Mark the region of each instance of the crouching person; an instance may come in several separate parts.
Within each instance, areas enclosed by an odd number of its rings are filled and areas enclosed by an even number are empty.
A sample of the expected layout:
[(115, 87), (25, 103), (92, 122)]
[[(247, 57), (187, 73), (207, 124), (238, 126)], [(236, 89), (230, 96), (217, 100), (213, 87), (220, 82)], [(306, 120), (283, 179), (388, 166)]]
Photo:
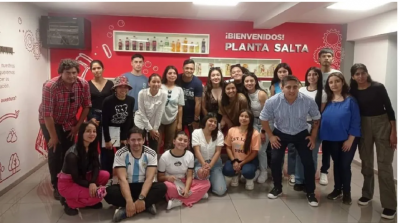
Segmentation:
[(114, 168), (114, 172), (118, 179), (118, 184), (107, 187), (107, 196), (104, 198), (108, 203), (117, 207), (113, 217), (113, 222), (118, 222), (126, 218), (132, 217), (136, 214), (146, 211), (154, 215), (156, 214), (156, 208), (155, 204), (164, 199), (167, 189), (164, 183), (153, 182), (157, 169), (157, 156), (156, 152), (148, 147), (143, 145), (146, 133), (142, 130), (136, 127), (135, 127), (130, 130), (128, 137), (127, 145), (119, 150), (115, 155), (113, 167)]

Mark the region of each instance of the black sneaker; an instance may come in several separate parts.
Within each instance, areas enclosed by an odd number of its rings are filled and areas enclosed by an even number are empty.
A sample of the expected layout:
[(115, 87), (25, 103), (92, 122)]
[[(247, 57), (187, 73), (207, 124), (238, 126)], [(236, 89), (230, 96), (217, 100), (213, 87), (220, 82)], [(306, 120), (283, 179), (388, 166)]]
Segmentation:
[(385, 208), (382, 213), (381, 216), (383, 218), (391, 220), (395, 218), (396, 212), (396, 210), (393, 210)]
[(281, 188), (277, 188), (275, 187), (269, 192), (268, 197), (268, 198), (273, 199), (275, 199), (282, 194), (282, 190)]
[(96, 204), (91, 206), (87, 206), (86, 208), (95, 209), (102, 209), (103, 207), (102, 203), (100, 202)]
[(316, 198), (314, 193), (310, 193), (312, 194), (307, 194), (307, 197), (309, 205), (313, 207), (318, 207), (318, 203), (319, 204), (317, 199)]
[(78, 215), (78, 211), (77, 209), (73, 209), (68, 206), (69, 205), (64, 205), (64, 210), (65, 214), (70, 215), (68, 216), (73, 216)]
[(364, 206), (368, 205), (371, 200), (372, 199), (369, 199), (365, 197), (361, 197), (358, 201), (358, 204)]
[(334, 189), (333, 192), (330, 193), (327, 197), (327, 199), (334, 200), (338, 199), (338, 198), (342, 197), (342, 192), (343, 191)]
[(155, 204), (152, 205), (146, 209), (147, 212), (153, 215), (156, 215), (157, 214), (157, 210)]
[(66, 199), (64, 197), (60, 197), (60, 202), (62, 206), (65, 206), (66, 204)]
[(305, 185), (303, 184), (295, 184), (293, 188), (295, 191), (304, 191), (305, 187)]
[(116, 209), (113, 217), (112, 222), (120, 222), (122, 220), (127, 218), (126, 213), (126, 209), (123, 207), (119, 207), (121, 208)]
[(53, 194), (55, 200), (60, 200), (61, 199), (61, 195), (59, 194), (58, 189), (54, 189)]
[(352, 203), (351, 194), (349, 193), (343, 193), (343, 197), (342, 200), (343, 204), (351, 205)]

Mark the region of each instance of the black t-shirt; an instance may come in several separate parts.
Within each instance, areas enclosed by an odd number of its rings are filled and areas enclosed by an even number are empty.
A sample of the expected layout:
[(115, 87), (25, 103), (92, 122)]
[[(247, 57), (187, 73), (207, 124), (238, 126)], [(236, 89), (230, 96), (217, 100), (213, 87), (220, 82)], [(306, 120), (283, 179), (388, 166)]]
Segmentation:
[(246, 94), (244, 92), (244, 87), (243, 83), (235, 83), (235, 86), (237, 90), (237, 94), (238, 93)]
[(185, 106), (183, 106), (183, 115), (182, 120), (183, 124), (189, 124), (193, 122), (194, 121), (195, 111), (195, 100), (196, 96), (201, 98), (203, 93), (203, 88), (201, 80), (198, 77), (194, 76), (190, 82), (184, 82), (182, 79), (182, 75), (181, 73), (178, 77), (177, 84), (183, 89), (185, 101)]
[(351, 89), (350, 92), (356, 99), (359, 105), (360, 111), (361, 116), (377, 116), (382, 115), (387, 113), (388, 117), (390, 121), (395, 121), (395, 113), (392, 106), (391, 102), (386, 89), (383, 84), (376, 82), (372, 82), (370, 86), (366, 89), (362, 90), (355, 89)]

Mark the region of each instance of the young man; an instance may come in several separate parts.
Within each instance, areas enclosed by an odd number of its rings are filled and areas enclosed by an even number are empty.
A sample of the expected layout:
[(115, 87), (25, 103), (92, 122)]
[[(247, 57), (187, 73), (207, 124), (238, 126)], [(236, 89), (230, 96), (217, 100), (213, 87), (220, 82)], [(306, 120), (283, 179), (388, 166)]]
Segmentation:
[(244, 93), (244, 86), (242, 82), (242, 77), (245, 71), (249, 71), (247, 69), (240, 66), (240, 64), (235, 64), (237, 65), (232, 65), (230, 68), (231, 74), (231, 78), (235, 79), (234, 80), (235, 85), (238, 93)]
[[(201, 80), (197, 77), (193, 75), (195, 68), (195, 63), (192, 59), (188, 59), (184, 61), (183, 66), (184, 73), (179, 75), (177, 81), (178, 85), (183, 89), (184, 93), (185, 102), (185, 106), (183, 106), (182, 129), (186, 127), (188, 128), (190, 136), (190, 143), (191, 141), (191, 134), (193, 130), (199, 127), (201, 107), (201, 103), (203, 91), (203, 86)], [(191, 142), (190, 147), (191, 149)]]
[(148, 78), (142, 74), (142, 70), (144, 63), (144, 57), (140, 54), (135, 54), (131, 57), (131, 61), (132, 71), (121, 75), (127, 77), (128, 79), (129, 84), (132, 88), (128, 93), (128, 95), (135, 98), (135, 102), (134, 111), (135, 113), (138, 109), (138, 95), (139, 91), (148, 87)]
[[(42, 95), (42, 101), (39, 107), (39, 121), (41, 129), (48, 147), (48, 164), (51, 177), (51, 182), (54, 189), (53, 195), (56, 200), (60, 199), (57, 187), (57, 175), (61, 170), (63, 164), (65, 152), (74, 144), (74, 139), (78, 132), (79, 127), (84, 121), (88, 114), (91, 104), (91, 100), (89, 86), (88, 82), (78, 76), (79, 72), (79, 65), (75, 60), (69, 59), (63, 59), (59, 65), (58, 72), (60, 75), (45, 82), (43, 86)], [(76, 118), (77, 114), (80, 107), (84, 108), (78, 121)]]
[(148, 147), (143, 145), (146, 132), (134, 126), (129, 133), (127, 145), (116, 152), (114, 162), (114, 172), (118, 179), (118, 184), (107, 187), (107, 194), (104, 199), (110, 204), (118, 207), (114, 213), (113, 222), (118, 222), (126, 218), (142, 212), (146, 210), (148, 212), (154, 215), (156, 214), (156, 209), (155, 204), (164, 199), (167, 189), (166, 185), (163, 183), (153, 182), (155, 176), (157, 171), (157, 156), (156, 152)]
[[(337, 72), (341, 73), (341, 71), (331, 68), (331, 67), (333, 60), (334, 53), (332, 49), (328, 48), (322, 48), (318, 54), (320, 64), (323, 78), (323, 86), (324, 88), (328, 77), (331, 73)], [(327, 185), (328, 183), (328, 171), (330, 167), (330, 163), (331, 159), (330, 152), (329, 150), (324, 150), (322, 146), (322, 165), (320, 171), (320, 179), (319, 183), (322, 185)]]
[[(315, 196), (314, 192), (315, 188), (314, 173), (315, 171), (312, 159), (312, 149), (314, 149), (315, 141), (318, 131), (319, 124), (321, 116), (316, 102), (311, 98), (299, 92), (300, 81), (295, 76), (289, 75), (282, 80), (282, 87), (283, 94), (279, 94), (275, 95), (266, 101), (263, 109), (260, 115), (260, 119), (264, 130), (268, 134), (272, 149), (271, 154), (272, 154), (271, 167), (274, 183), (274, 187), (268, 195), (269, 199), (275, 199), (282, 194), (282, 160), (285, 154), (285, 150), (289, 143), (293, 143), (300, 157), (304, 167), (305, 183), (307, 193), (307, 197), (309, 205), (314, 207), (318, 206), (318, 201)], [(311, 136), (308, 131), (309, 126), (306, 118), (309, 113), (313, 121)], [(275, 129), (272, 132), (268, 122), (273, 120)]]

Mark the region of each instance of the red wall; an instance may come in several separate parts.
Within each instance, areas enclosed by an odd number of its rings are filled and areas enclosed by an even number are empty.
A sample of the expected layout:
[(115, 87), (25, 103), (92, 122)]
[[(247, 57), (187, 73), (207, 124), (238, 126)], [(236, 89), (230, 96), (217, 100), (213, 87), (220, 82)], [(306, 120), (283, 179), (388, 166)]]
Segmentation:
[[(81, 52), (92, 59), (98, 59), (104, 62), (105, 70), (104, 77), (115, 77), (127, 72), (131, 71), (130, 58), (133, 53), (117, 52), (113, 52), (113, 43), (112, 34), (113, 30), (152, 32), (187, 33), (210, 34), (210, 54), (201, 56), (215, 57), (240, 58), (280, 59), (290, 65), (293, 71), (294, 75), (304, 80), (305, 71), (311, 66), (319, 66), (316, 60), (318, 50), (324, 46), (334, 48), (335, 52), (335, 58), (334, 67), (340, 68), (341, 46), (341, 25), (296, 23), (286, 23), (270, 30), (262, 29), (253, 29), (253, 22), (212, 21), (177, 19), (135, 17), (109, 16), (99, 16), (84, 16), (92, 23), (92, 49), (84, 51), (76, 50), (71, 50), (51, 49), (51, 68), (52, 76), (56, 76), (59, 61), (64, 58), (77, 58)], [(155, 65), (159, 68), (157, 72), (161, 75), (164, 69), (168, 65), (175, 65), (181, 73), (182, 69), (182, 64), (184, 60), (192, 56), (197, 57), (199, 55), (181, 54), (168, 54), (152, 53), (143, 53), (145, 60), (152, 62), (147, 64), (147, 76), (154, 72), (153, 69)], [(229, 40), (225, 39), (225, 33), (255, 33), (284, 34), (284, 41), (262, 40)], [(259, 52), (225, 51), (225, 44), (226, 42), (243, 43), (267, 43), (269, 48), (269, 52)], [(285, 44), (307, 44), (309, 52), (298, 53), (282, 52), (274, 52), (274, 46), (276, 43)], [(112, 58), (107, 58), (102, 47), (106, 43), (112, 52)], [(83, 63), (82, 68), (90, 62), (81, 57), (77, 59)], [(85, 77), (89, 80), (93, 79), (90, 70)], [(120, 27), (123, 24), (120, 20), (124, 21), (124, 25)]]

